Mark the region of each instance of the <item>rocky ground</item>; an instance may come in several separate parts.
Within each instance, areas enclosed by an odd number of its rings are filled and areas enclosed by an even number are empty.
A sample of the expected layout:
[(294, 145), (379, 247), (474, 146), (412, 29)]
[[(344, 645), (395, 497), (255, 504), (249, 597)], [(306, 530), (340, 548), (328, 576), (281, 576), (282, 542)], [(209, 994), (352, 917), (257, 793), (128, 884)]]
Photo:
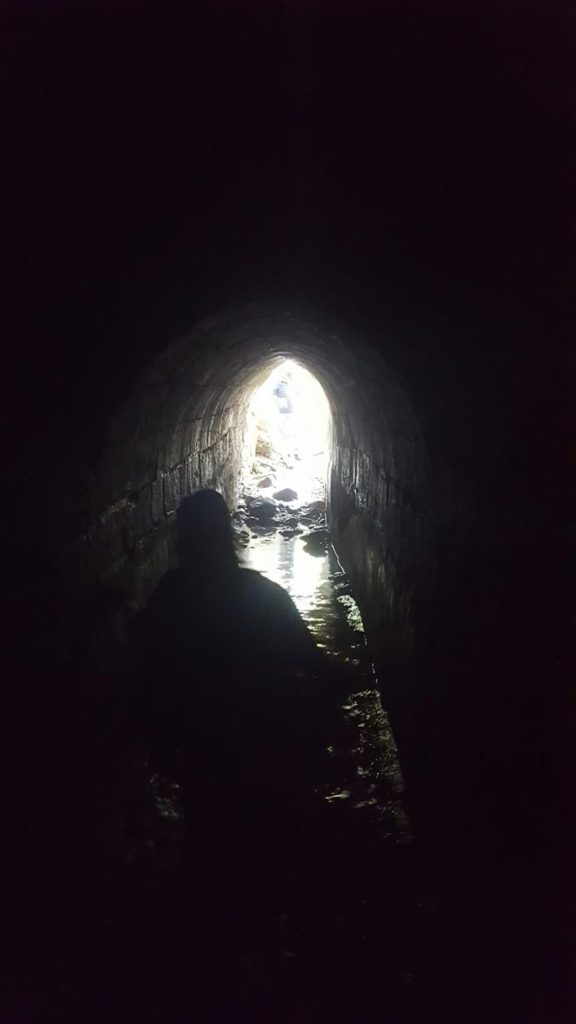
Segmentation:
[(300, 536), (308, 553), (321, 555), (325, 553), (330, 538), (326, 523), (326, 502), (324, 497), (325, 487), (321, 467), (322, 452), (307, 458), (305, 468), (298, 452), (282, 452), (273, 448), (271, 444), (260, 439), (254, 460), (245, 478), (242, 494), (234, 515), (234, 528), (239, 547), (246, 547), (250, 542), (251, 536), (258, 537), (271, 534), (277, 531), (285, 538)]

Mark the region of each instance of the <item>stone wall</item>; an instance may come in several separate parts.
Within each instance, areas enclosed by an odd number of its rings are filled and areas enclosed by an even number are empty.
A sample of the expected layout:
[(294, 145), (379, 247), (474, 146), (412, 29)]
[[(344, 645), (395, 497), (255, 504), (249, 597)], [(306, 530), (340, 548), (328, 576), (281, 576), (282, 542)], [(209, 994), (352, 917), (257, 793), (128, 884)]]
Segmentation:
[(246, 438), (248, 401), (276, 361), (289, 356), (298, 360), (317, 377), (325, 390), (332, 410), (332, 451), (329, 502), (329, 518), (336, 550), (350, 576), (377, 663), (405, 658), (413, 652), (419, 604), (424, 600), (432, 568), (428, 465), (416, 417), (379, 355), (331, 324), (259, 307), (250, 307), (204, 321), (189, 335), (175, 341), (148, 370), (112, 423), (99, 474), (81, 504), (94, 511), (80, 526), (72, 543), (57, 538), (59, 552), (67, 546), (67, 558), (61, 559), (65, 586), (78, 595), (101, 587), (117, 592), (128, 609), (140, 606), (163, 571), (173, 563), (172, 528), (175, 510), (184, 496), (201, 487), (218, 488), (232, 507), (238, 497), (239, 475)]

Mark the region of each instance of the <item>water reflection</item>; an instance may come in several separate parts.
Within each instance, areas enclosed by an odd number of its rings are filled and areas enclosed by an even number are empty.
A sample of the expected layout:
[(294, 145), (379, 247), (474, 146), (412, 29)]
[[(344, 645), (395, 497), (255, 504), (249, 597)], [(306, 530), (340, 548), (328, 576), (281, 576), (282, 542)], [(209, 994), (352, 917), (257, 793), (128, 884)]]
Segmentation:
[(308, 553), (299, 537), (286, 538), (276, 532), (267, 536), (253, 537), (241, 560), (245, 566), (259, 571), (285, 588), (289, 593), (320, 647), (336, 662), (346, 662), (353, 679), (352, 692), (340, 709), (330, 747), (332, 768), (331, 777), (321, 788), (323, 798), (335, 808), (352, 809), (372, 818), (389, 838), (397, 842), (405, 842), (411, 838), (409, 822), (403, 800), (404, 784), (389, 720), (382, 706), (365, 640), (361, 614), (350, 591), (349, 582), (332, 548), (322, 555)]

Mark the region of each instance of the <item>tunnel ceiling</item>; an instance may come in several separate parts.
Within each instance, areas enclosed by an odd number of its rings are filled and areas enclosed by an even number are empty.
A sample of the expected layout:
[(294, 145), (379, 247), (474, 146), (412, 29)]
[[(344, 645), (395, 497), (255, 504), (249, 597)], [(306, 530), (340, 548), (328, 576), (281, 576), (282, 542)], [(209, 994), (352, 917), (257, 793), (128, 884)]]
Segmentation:
[(207, 453), (218, 438), (241, 427), (252, 392), (279, 358), (295, 358), (316, 376), (328, 396), (338, 440), (345, 440), (355, 449), (377, 451), (377, 464), (391, 476), (401, 476), (408, 488), (416, 490), (425, 477), (425, 459), (417, 420), (404, 393), (395, 382), (382, 357), (339, 327), (270, 308), (252, 306), (227, 312), (202, 322), (188, 335), (173, 342), (145, 374), (130, 399), (113, 421), (102, 473), (103, 500), (111, 504), (138, 491), (150, 481), (150, 474), (166, 474), (196, 454)]

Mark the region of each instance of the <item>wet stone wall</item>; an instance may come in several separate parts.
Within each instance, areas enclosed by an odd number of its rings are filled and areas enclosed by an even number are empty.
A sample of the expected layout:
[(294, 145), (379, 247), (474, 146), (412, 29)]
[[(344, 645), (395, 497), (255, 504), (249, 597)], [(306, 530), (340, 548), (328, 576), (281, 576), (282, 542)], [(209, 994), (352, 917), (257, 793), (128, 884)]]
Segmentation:
[[(416, 601), (423, 602), (430, 587), (430, 578), (433, 574), (433, 558), (430, 525), (424, 512), (403, 489), (400, 483), (373, 466), (373, 459), (364, 452), (360, 460), (347, 450), (338, 449), (335, 454), (331, 475), (330, 498), (332, 538), (339, 556), (351, 580), (352, 586), (362, 611), (375, 662), (380, 665), (401, 662), (413, 654), (417, 640), (415, 629), (417, 613)], [(349, 468), (360, 461), (364, 467), (361, 475)]]
[(347, 404), (333, 402), (333, 435), (329, 503), (330, 523), (334, 545), (348, 574), (363, 617), (377, 669), (393, 664), (399, 667), (413, 656), (421, 639), (417, 634), (417, 623), (423, 627), (434, 581), (435, 569), (431, 475), (418, 422), (406, 398), (379, 357), (373, 355), (360, 362), (356, 359), (355, 386), (347, 389)]
[(414, 651), (416, 622), (432, 578), (431, 519), (428, 464), (416, 417), (381, 357), (330, 325), (309, 322), (287, 313), (258, 307), (228, 313), (200, 325), (192, 334), (174, 342), (151, 366), (111, 424), (97, 480), (92, 481), (82, 501), (87, 510), (78, 529), (57, 540), (65, 588), (77, 595), (101, 588), (114, 590), (125, 608), (134, 610), (143, 603), (160, 576), (174, 562), (173, 529), (176, 509), (184, 496), (204, 486), (218, 489), (232, 508), (238, 497), (248, 425), (247, 410), (251, 395), (277, 361), (293, 357), (315, 375), (326, 392), (332, 414), (331, 470), (328, 499), (328, 516), (333, 544), (348, 575), (365, 622), (367, 636), (377, 662), (406, 659)]
[(205, 448), (192, 452), (176, 464), (158, 470), (154, 478), (115, 502), (108, 504), (100, 514), (94, 516), (68, 553), (69, 565), (73, 573), (79, 572), (79, 583), (89, 588), (95, 584), (109, 584), (126, 595), (133, 606), (141, 605), (160, 576), (174, 561), (173, 527), (176, 510), (185, 496), (201, 488), (210, 487), (219, 490), (233, 506), (239, 483), (239, 469), (244, 442), (243, 422), (225, 430), (218, 419), (212, 425), (213, 438)]

